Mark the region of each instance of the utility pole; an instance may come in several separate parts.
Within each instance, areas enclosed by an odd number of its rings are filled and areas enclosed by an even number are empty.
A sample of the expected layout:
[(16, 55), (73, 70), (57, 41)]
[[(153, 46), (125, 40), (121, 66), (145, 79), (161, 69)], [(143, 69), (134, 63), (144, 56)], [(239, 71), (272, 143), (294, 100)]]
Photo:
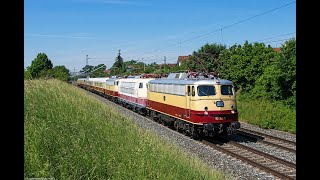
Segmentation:
[(166, 56), (164, 56), (164, 73), (166, 70)]
[(143, 61), (144, 58), (142, 58), (142, 62), (144, 65), (144, 73), (145, 71), (145, 63)]
[(75, 75), (76, 77), (75, 68), (74, 66), (73, 77), (73, 81), (75, 81)]
[(222, 28), (220, 29), (221, 33), (221, 44), (223, 44), (223, 39)]
[(88, 55), (86, 55), (86, 67), (88, 64)]
[(181, 39), (179, 42), (179, 53), (181, 56)]

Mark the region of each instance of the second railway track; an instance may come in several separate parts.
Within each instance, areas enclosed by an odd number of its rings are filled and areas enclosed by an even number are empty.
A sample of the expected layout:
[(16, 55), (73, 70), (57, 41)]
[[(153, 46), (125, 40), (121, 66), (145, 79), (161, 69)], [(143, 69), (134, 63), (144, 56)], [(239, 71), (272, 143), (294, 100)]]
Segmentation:
[(251, 130), (245, 128), (241, 128), (235, 132), (240, 135), (253, 139), (257, 140), (260, 144), (261, 143), (278, 148), (292, 153), (296, 153), (296, 142), (291, 141), (281, 138), (260, 132)]
[(204, 140), (201, 142), (217, 150), (250, 164), (251, 165), (280, 178), (283, 179), (296, 179), (296, 164), (281, 159), (265, 153), (249, 147), (235, 142), (231, 140), (222, 139), (218, 140)]

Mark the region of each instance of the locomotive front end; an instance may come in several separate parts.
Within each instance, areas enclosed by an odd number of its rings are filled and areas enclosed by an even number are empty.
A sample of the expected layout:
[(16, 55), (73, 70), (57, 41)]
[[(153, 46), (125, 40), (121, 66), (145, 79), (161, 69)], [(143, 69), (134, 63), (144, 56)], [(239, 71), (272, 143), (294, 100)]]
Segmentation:
[(204, 82), (199, 82), (195, 88), (197, 96), (194, 99), (191, 105), (191, 119), (196, 123), (203, 124), (203, 133), (207, 136), (213, 136), (216, 134), (226, 134), (230, 135), (234, 133), (236, 129), (240, 129), (240, 124), (238, 121), (238, 115), (236, 99), (235, 90), (232, 82), (227, 80), (214, 80), (214, 83)]

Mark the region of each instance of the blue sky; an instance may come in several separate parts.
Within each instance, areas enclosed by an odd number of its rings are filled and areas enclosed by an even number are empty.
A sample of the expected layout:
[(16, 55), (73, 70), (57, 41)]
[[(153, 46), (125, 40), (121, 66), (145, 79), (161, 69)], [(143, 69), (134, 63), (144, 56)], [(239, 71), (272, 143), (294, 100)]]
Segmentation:
[(149, 64), (153, 62), (162, 63), (165, 55), (168, 63), (176, 63), (178, 55), (188, 55), (197, 50), (206, 43), (222, 43), (228, 47), (235, 44), (243, 44), (246, 40), (250, 42), (259, 41), (274, 47), (280, 47), (285, 40), (296, 36), (296, 2), (291, 0), (218, 0), (114, 0), (24, 0), (24, 67), (30, 66), (38, 53), (46, 53), (54, 66), (64, 65), (71, 71), (78, 71), (86, 65), (86, 55), (88, 55), (90, 65), (106, 64), (109, 69), (114, 62), (119, 49), (125, 62), (132, 59), (142, 61)]

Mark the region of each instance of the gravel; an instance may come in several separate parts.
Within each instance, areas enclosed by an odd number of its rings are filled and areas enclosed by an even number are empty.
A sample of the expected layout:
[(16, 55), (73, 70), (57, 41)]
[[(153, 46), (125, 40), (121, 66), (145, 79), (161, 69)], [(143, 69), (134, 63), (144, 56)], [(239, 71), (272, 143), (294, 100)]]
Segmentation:
[[(232, 179), (242, 180), (243, 179), (249, 180), (254, 179), (258, 179), (262, 180), (267, 179), (280, 179), (276, 177), (244, 162), (222, 153), (214, 149), (203, 144), (199, 141), (194, 140), (189, 137), (168, 128), (153, 121), (152, 120), (133, 112), (105, 99), (102, 97), (89, 92), (88, 93), (96, 97), (105, 103), (109, 106), (113, 106), (121, 115), (131, 118), (136, 124), (143, 128), (156, 134), (171, 143), (174, 143), (184, 151), (192, 156), (196, 156), (213, 168), (220, 170), (226, 174), (226, 176)], [(283, 158), (287, 158), (286, 155), (282, 155), (281, 153), (276, 153), (274, 149), (263, 147), (254, 143), (243, 143), (256, 148), (260, 150), (271, 152), (278, 156), (282, 156)], [(254, 126), (248, 124), (242, 123), (242, 127), (254, 130), (259, 130), (259, 131), (273, 135), (278, 132), (270, 130), (263, 130)], [(279, 137), (284, 137), (290, 140), (295, 140), (295, 136), (284, 133), (280, 133)], [(295, 156), (289, 157), (290, 161), (295, 162)]]
[(233, 139), (234, 140), (241, 144), (255, 149), (271, 155), (279, 158), (289, 162), (296, 163), (296, 154), (288, 151), (271, 146), (266, 145), (258, 142), (248, 141), (247, 142), (248, 138), (242, 137), (243, 136), (232, 135)]
[(253, 125), (243, 122), (240, 121), (241, 125), (241, 127), (251, 130), (256, 131), (270, 135), (285, 139), (291, 141), (296, 142), (296, 135), (290, 133), (277, 130), (269, 129), (262, 129), (254, 125)]

